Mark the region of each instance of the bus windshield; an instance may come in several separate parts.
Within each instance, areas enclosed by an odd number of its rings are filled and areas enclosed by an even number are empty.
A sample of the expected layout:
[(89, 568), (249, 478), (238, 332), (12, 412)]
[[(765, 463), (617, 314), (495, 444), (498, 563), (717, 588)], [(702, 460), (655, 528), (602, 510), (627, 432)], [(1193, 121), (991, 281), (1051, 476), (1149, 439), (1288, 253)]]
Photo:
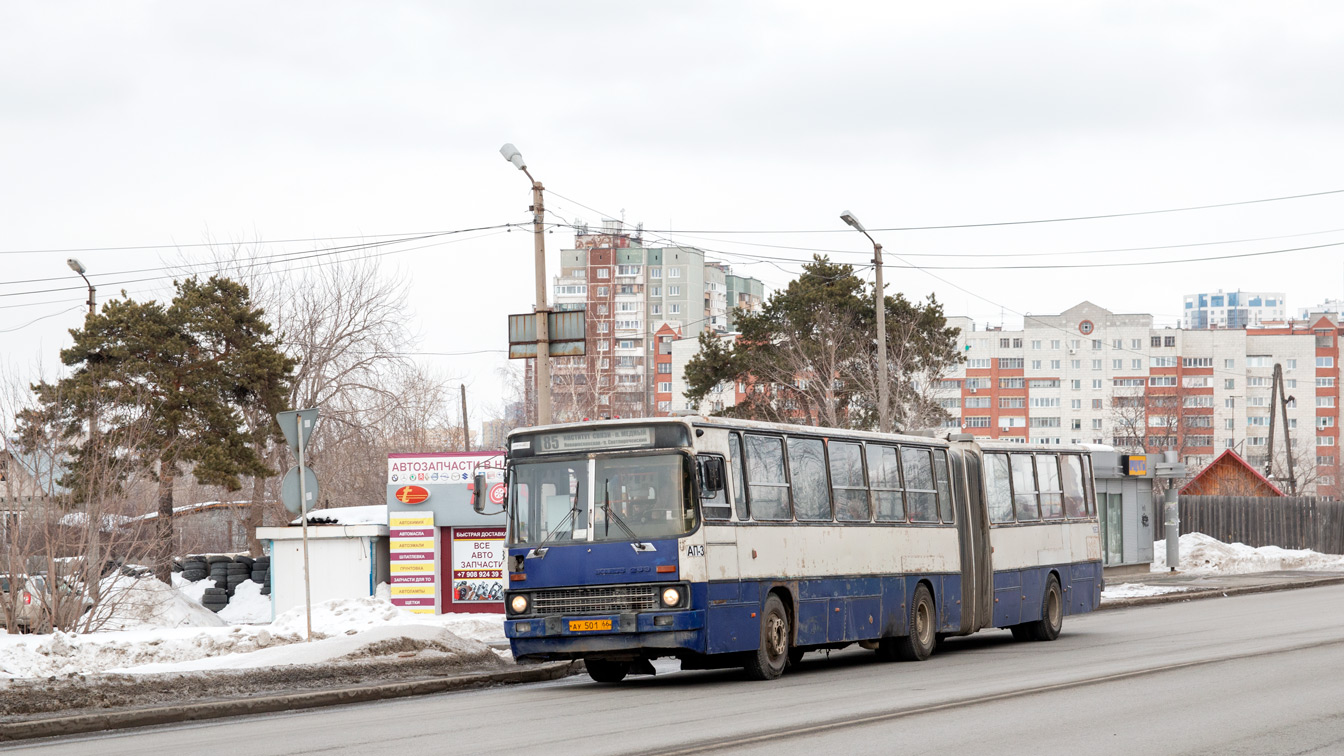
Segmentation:
[(677, 453), (641, 455), (599, 456), (589, 459), (523, 461), (513, 465), (510, 474), (511, 543), (538, 545), (594, 541), (634, 541), (681, 536), (693, 530), (697, 520), (689, 480), (689, 458)]

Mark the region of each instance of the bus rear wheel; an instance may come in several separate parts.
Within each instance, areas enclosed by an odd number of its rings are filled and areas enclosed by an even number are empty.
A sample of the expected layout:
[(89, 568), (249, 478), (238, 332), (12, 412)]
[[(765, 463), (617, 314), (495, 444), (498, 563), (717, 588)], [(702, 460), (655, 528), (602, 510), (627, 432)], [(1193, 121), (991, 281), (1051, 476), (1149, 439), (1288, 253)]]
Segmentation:
[(628, 675), (630, 668), (629, 662), (592, 659), (585, 659), (585, 667), (591, 679), (599, 683), (617, 683), (621, 681)]
[(921, 583), (916, 589), (911, 602), (908, 629), (908, 634), (892, 640), (894, 655), (903, 661), (923, 661), (931, 655), (936, 644), (936, 613), (933, 598), (927, 586)]
[(1057, 639), (1062, 629), (1063, 615), (1063, 606), (1062, 593), (1058, 579), (1055, 575), (1051, 574), (1048, 580), (1042, 601), (1041, 618), (1035, 621), (1019, 624), (1011, 628), (1015, 640), (1052, 641)]
[(788, 615), (778, 595), (771, 594), (766, 601), (761, 614), (759, 646), (749, 657), (744, 669), (749, 678), (755, 680), (771, 680), (781, 676), (789, 662), (791, 634)]

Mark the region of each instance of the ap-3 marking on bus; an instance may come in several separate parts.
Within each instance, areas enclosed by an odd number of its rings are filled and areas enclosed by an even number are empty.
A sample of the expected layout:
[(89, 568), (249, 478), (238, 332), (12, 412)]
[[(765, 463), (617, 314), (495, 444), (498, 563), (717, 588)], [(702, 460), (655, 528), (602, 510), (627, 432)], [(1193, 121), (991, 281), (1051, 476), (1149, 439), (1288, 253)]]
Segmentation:
[(704, 549), (703, 545), (688, 545), (687, 550), (687, 557), (704, 557)]

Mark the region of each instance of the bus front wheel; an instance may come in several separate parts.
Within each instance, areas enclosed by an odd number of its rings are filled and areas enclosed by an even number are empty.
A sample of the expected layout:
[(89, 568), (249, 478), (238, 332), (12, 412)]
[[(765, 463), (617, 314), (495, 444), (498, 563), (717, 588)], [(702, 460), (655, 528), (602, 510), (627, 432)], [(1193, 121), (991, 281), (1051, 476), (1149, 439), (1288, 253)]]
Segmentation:
[(791, 634), (788, 615), (778, 595), (771, 594), (766, 601), (761, 614), (759, 647), (749, 657), (745, 669), (747, 676), (755, 680), (771, 680), (781, 676), (789, 662)]
[(599, 683), (617, 683), (621, 681), (628, 675), (630, 668), (629, 662), (594, 659), (585, 659), (585, 667), (591, 679)]

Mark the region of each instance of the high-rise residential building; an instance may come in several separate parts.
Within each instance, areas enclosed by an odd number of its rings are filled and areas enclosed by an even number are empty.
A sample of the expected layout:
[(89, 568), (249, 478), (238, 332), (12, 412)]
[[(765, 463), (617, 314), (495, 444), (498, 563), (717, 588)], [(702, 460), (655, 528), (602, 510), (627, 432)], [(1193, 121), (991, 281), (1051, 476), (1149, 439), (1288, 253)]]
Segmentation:
[(1286, 316), (1285, 294), (1281, 292), (1247, 292), (1243, 291), (1225, 292), (1220, 289), (1215, 291), (1185, 295), (1181, 324), (1184, 329), (1237, 328), (1254, 327), (1266, 322), (1282, 322)]
[[(1180, 329), (1155, 327), (1151, 314), (1116, 314), (1086, 301), (1059, 315), (1026, 317), (1021, 330), (977, 330), (967, 318), (949, 318), (947, 324), (961, 328), (959, 340), (967, 361), (940, 383), (940, 403), (953, 416), (948, 424), (978, 436), (1019, 442), (1110, 444), (1129, 451), (1177, 450), (1186, 463), (1197, 469), (1228, 448), (1235, 449), (1252, 464), (1263, 471), (1268, 455), (1272, 374), (1277, 363), (1282, 369), (1290, 401), (1286, 417), (1299, 481), (1306, 492), (1338, 497), (1340, 472), (1339, 341), (1344, 332), (1337, 314), (1255, 328)], [(1284, 447), (1282, 426), (1276, 429), (1275, 456), (1280, 459)]]
[(671, 403), (670, 384), (667, 360), (658, 361), (660, 339), (693, 338), (703, 331), (722, 332), (728, 331), (728, 278), (734, 279), (735, 291), (762, 291), (759, 280), (733, 276), (726, 265), (705, 262), (704, 251), (689, 247), (645, 247), (638, 233), (626, 233), (620, 221), (604, 220), (601, 232), (580, 228), (573, 249), (561, 250), (560, 274), (553, 279), (556, 309), (586, 311), (586, 356), (555, 359), (553, 365), (553, 403), (556, 420), (592, 417), (633, 417), (668, 414)]
[(1323, 303), (1299, 310), (1297, 320), (1307, 320), (1312, 319), (1312, 315), (1333, 314), (1338, 317), (1344, 312), (1344, 300), (1338, 299), (1327, 299)]

